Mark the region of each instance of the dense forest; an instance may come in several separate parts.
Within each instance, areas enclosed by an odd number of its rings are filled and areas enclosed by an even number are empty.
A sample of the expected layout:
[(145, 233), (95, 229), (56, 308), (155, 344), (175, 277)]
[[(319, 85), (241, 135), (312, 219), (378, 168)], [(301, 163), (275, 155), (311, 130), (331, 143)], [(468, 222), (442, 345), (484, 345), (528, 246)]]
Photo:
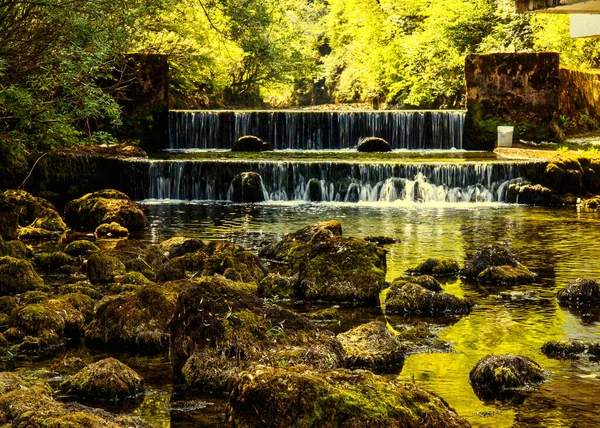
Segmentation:
[(513, 2), (506, 0), (167, 0), (85, 0), (7, 1), (0, 3), (0, 145), (3, 153), (29, 148), (40, 148), (81, 142), (103, 142), (114, 138), (106, 131), (122, 123), (118, 95), (131, 82), (121, 71), (124, 55), (135, 53), (167, 54), (170, 63), (172, 104), (178, 107), (215, 108), (230, 106), (265, 106), (282, 107), (328, 103), (377, 103), (383, 108), (451, 108), (463, 105), (463, 58), (469, 53), (500, 51), (560, 51), (563, 64), (586, 68), (600, 65), (600, 44), (595, 39), (570, 40), (568, 15), (516, 15)]

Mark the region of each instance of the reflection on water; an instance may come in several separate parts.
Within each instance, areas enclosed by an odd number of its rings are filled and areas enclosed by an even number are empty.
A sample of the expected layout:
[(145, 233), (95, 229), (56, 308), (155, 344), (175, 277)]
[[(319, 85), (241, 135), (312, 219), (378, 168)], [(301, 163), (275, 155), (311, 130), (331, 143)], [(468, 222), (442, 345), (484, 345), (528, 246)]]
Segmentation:
[[(578, 277), (600, 278), (597, 262), (600, 248), (600, 214), (578, 210), (573, 207), (552, 209), (498, 204), (478, 204), (471, 206), (396, 204), (268, 204), (242, 205), (222, 203), (146, 203), (152, 228), (140, 238), (155, 242), (177, 235), (231, 240), (254, 250), (265, 242), (314, 222), (336, 218), (343, 224), (343, 234), (357, 236), (385, 236), (397, 238), (399, 243), (387, 245), (388, 281), (401, 275), (406, 269), (431, 257), (452, 257), (462, 262), (482, 246), (494, 243), (506, 243), (537, 276), (534, 283), (517, 289), (536, 291), (540, 299), (520, 301), (500, 300), (495, 296), (508, 288), (481, 288), (476, 284), (453, 280), (443, 285), (447, 292), (473, 299), (477, 305), (471, 314), (453, 323), (444, 324), (439, 338), (452, 344), (455, 353), (416, 354), (408, 357), (399, 378), (414, 381), (442, 397), (475, 426), (600, 426), (600, 415), (596, 410), (597, 397), (600, 393), (599, 365), (591, 360), (561, 361), (546, 358), (539, 349), (545, 341), (564, 339), (598, 339), (598, 323), (592, 320), (583, 323), (581, 318), (558, 307), (554, 297), (556, 290)], [(519, 404), (482, 403), (474, 394), (468, 382), (469, 370), (486, 354), (516, 353), (532, 358), (549, 372), (549, 381)], [(361, 315), (355, 322), (365, 322)], [(381, 316), (374, 312), (372, 318)]]

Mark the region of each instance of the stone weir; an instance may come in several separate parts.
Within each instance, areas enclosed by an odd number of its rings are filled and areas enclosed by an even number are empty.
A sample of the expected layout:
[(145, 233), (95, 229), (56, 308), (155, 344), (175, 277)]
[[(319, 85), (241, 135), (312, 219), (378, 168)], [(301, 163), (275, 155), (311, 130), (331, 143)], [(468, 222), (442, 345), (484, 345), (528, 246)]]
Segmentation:
[(254, 135), (270, 143), (275, 150), (290, 149), (304, 150), (345, 149), (355, 147), (359, 141), (367, 137), (379, 137), (388, 141), (393, 149), (463, 149), (465, 111), (263, 111), (215, 111), (169, 111), (169, 148), (174, 149), (229, 149), (238, 138), (245, 135)]
[(274, 201), (387, 202), (403, 201), (410, 202), (447, 202), (451, 203), (494, 202), (518, 202), (508, 196), (509, 184), (520, 184), (543, 174), (545, 164), (528, 162), (450, 163), (418, 163), (368, 164), (348, 162), (266, 161), (163, 160), (159, 161), (150, 161), (147, 179), (149, 184), (147, 194), (137, 194), (135, 198), (169, 200), (201, 200), (222, 201), (231, 200), (232, 182), (235, 176), (243, 172), (257, 172), (262, 178), (262, 193), (266, 200)]

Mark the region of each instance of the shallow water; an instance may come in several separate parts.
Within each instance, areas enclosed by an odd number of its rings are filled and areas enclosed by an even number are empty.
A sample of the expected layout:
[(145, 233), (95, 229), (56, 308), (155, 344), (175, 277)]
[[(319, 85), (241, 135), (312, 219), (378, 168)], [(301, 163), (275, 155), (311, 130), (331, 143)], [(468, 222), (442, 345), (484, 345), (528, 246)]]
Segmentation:
[[(450, 322), (440, 320), (440, 338), (452, 344), (453, 353), (414, 354), (408, 357), (398, 378), (413, 381), (442, 397), (475, 426), (600, 426), (600, 414), (595, 406), (600, 392), (599, 363), (587, 360), (562, 361), (546, 358), (539, 349), (547, 340), (570, 339), (599, 340), (599, 322), (593, 317), (581, 318), (559, 307), (554, 297), (556, 291), (578, 277), (600, 278), (598, 263), (600, 228), (600, 214), (571, 207), (553, 209), (501, 204), (398, 204), (270, 203), (249, 205), (211, 202), (154, 202), (145, 202), (152, 226), (141, 238), (155, 243), (175, 235), (234, 241), (253, 250), (276, 237), (317, 221), (336, 218), (342, 223), (344, 235), (359, 236), (386, 236), (398, 239), (399, 243), (387, 245), (388, 280), (392, 280), (406, 270), (430, 257), (452, 257), (462, 262), (481, 247), (493, 243), (507, 244), (537, 276), (533, 284), (527, 286), (484, 288), (455, 279), (443, 284), (446, 292), (472, 298), (477, 305), (471, 314)], [(514, 353), (531, 357), (549, 372), (548, 381), (519, 401), (511, 403), (484, 403), (476, 397), (468, 381), (469, 371), (482, 356), (502, 353)], [(340, 331), (374, 318), (384, 318), (376, 311), (357, 311), (346, 309), (347, 320), (332, 329)], [(496, 297), (500, 291), (531, 290), (539, 292), (538, 301), (500, 301)], [(388, 321), (393, 325), (403, 321), (396, 317)]]

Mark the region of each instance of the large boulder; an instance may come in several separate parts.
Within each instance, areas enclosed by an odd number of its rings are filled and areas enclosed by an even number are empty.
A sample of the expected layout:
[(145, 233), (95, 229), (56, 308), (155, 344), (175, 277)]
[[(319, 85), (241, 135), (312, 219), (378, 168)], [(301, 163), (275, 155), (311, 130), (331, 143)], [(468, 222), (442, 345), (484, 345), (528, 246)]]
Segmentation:
[(146, 352), (163, 351), (168, 349), (170, 336), (168, 324), (173, 314), (178, 291), (184, 284), (168, 283), (163, 285), (149, 284), (141, 287), (133, 293), (105, 297), (96, 306), (93, 320), (85, 331), (86, 343), (90, 345), (99, 345), (122, 349), (135, 349)]
[(266, 192), (264, 189), (262, 178), (258, 173), (252, 172), (244, 172), (235, 176), (231, 184), (230, 195), (230, 199), (234, 202), (252, 203), (265, 201), (267, 198)]
[(113, 358), (107, 358), (87, 366), (76, 374), (68, 378), (61, 383), (60, 388), (61, 393), (65, 395), (74, 397), (81, 400), (100, 401), (114, 401), (134, 398), (142, 394), (145, 389), (143, 379), (132, 369), (118, 360)]
[(75, 257), (86, 256), (94, 252), (99, 251), (98, 246), (92, 242), (87, 240), (77, 240), (69, 243), (64, 249), (65, 253)]
[(559, 303), (564, 306), (596, 306), (600, 305), (600, 282), (592, 279), (584, 278), (578, 278), (567, 286), (557, 292), (557, 299)]
[(287, 235), (282, 239), (261, 249), (259, 256), (278, 262), (280, 273), (289, 276), (298, 276), (298, 297), (306, 299), (336, 302), (357, 302), (363, 304), (373, 304), (378, 302), (379, 293), (385, 284), (386, 266), (386, 250), (362, 239), (342, 236), (341, 224), (337, 221), (333, 220), (310, 225)]
[(361, 325), (343, 333), (338, 334), (337, 337), (346, 352), (346, 360), (350, 368), (357, 368), (368, 369), (376, 372), (385, 373), (400, 372), (403, 364), (405, 351), (399, 339), (387, 328), (386, 324), (380, 321), (374, 321), (369, 323)]
[(548, 187), (555, 190), (561, 194), (566, 193), (571, 193), (577, 195), (581, 195), (582, 189), (584, 172), (580, 163), (577, 159), (559, 158), (555, 158), (548, 163), (545, 170), (544, 179), (544, 184)]
[(265, 146), (263, 141), (259, 138), (255, 136), (250, 135), (246, 135), (238, 138), (232, 145), (231, 151), (236, 152), (258, 152), (262, 151)]
[(0, 257), (4, 256), (8, 256), (18, 258), (28, 258), (33, 255), (33, 251), (31, 247), (18, 240), (4, 241), (0, 236)]
[(122, 275), (126, 273), (126, 268), (125, 264), (121, 262), (121, 260), (108, 252), (94, 252), (89, 258), (86, 266), (88, 279), (93, 283), (105, 283), (112, 282), (116, 275)]
[(229, 391), (238, 372), (260, 361), (264, 364), (283, 365), (304, 363), (319, 367), (340, 367), (344, 361), (343, 347), (331, 333), (317, 330), (309, 320), (276, 305), (267, 303), (256, 296), (256, 285), (228, 280), (221, 276), (192, 279), (188, 286), (179, 293), (175, 310), (170, 325), (171, 340), (170, 357), (176, 377), (191, 386), (208, 392)]
[(472, 386), (477, 395), (483, 398), (499, 395), (506, 390), (515, 390), (529, 387), (537, 385), (545, 379), (544, 372), (540, 366), (535, 362), (527, 357), (515, 355), (491, 355), (483, 358), (476, 364), (469, 374), (469, 378)]
[(287, 368), (259, 367), (240, 374), (230, 395), (227, 411), (230, 426), (243, 427), (268, 426), (273, 427), (308, 426), (385, 427), (395, 428), (424, 426), (433, 427), (469, 427), (469, 423), (448, 406), (444, 400), (410, 383), (405, 384), (362, 370), (352, 371), (344, 370), (320, 371), (301, 366)]
[(460, 315), (470, 313), (473, 303), (467, 299), (462, 299), (450, 294), (431, 291), (417, 284), (409, 282), (402, 282), (398, 284), (391, 286), (389, 291), (385, 295), (384, 310), (387, 315), (395, 314), (426, 315), (432, 316), (451, 315)]
[(391, 145), (385, 140), (381, 138), (375, 137), (370, 137), (364, 139), (360, 141), (357, 147), (357, 151), (362, 152), (388, 152), (392, 151)]
[(206, 244), (200, 239), (181, 237), (174, 237), (158, 244), (159, 250), (169, 259), (182, 256), (188, 253), (197, 251), (198, 250), (206, 249)]
[(27, 192), (22, 190), (7, 190), (0, 193), (0, 237), (7, 239), (50, 239), (57, 238), (63, 234), (67, 229), (67, 227), (53, 205), (43, 198), (35, 197)]
[(125, 194), (119, 191), (108, 189), (87, 194), (78, 199), (69, 202), (65, 208), (65, 218), (70, 227), (87, 230), (95, 230), (100, 224), (115, 222), (132, 232), (142, 230), (148, 226), (148, 222), (144, 213), (139, 204), (133, 201)]
[[(520, 275), (524, 277), (528, 269), (520, 263), (515, 255), (513, 255), (507, 248), (491, 245), (480, 250), (468, 261), (460, 272), (461, 276), (468, 279), (479, 279), (479, 275), (488, 268), (494, 266), (509, 266), (515, 268), (519, 268)], [(489, 275), (485, 275), (482, 279), (491, 281), (495, 279), (493, 270)], [(500, 271), (494, 272), (500, 275)]]
[(37, 274), (33, 266), (29, 261), (8, 256), (0, 257), (0, 295), (15, 294), (43, 287), (44, 283), (43, 279)]

